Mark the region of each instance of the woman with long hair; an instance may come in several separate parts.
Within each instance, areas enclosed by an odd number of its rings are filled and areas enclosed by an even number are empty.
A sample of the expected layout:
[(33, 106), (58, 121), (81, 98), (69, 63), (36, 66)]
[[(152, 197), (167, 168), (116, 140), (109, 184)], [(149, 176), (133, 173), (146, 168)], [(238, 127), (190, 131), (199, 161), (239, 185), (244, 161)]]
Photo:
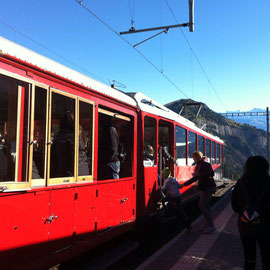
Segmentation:
[(260, 156), (252, 156), (247, 159), (242, 177), (237, 182), (232, 193), (231, 203), (234, 211), (239, 214), (238, 223), (238, 227), (241, 240), (243, 247), (245, 261), (244, 266), (244, 270), (255, 270), (256, 264), (256, 245), (259, 244), (263, 267), (264, 270), (270, 270), (269, 252), (270, 244), (270, 232), (269, 234), (270, 226), (270, 189), (269, 164), (266, 159)]
[(185, 182), (181, 187), (186, 186), (198, 181), (197, 189), (199, 190), (200, 194), (199, 207), (205, 219), (205, 225), (202, 229), (203, 233), (207, 234), (215, 231), (216, 229), (213, 221), (210, 204), (212, 195), (215, 191), (216, 186), (215, 182), (213, 178), (214, 172), (210, 163), (205, 161), (201, 152), (196, 150), (192, 155), (193, 160), (196, 165), (192, 178)]

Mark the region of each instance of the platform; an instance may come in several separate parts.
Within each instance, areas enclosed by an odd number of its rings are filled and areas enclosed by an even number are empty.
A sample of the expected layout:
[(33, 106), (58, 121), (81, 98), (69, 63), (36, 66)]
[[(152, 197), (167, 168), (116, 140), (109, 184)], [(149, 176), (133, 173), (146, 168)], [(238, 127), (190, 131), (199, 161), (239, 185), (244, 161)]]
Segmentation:
[[(203, 218), (201, 217), (193, 223), (193, 230), (189, 233), (185, 231), (181, 233), (173, 239), (137, 268), (137, 270), (149, 270), (153, 269), (158, 270), (179, 270), (207, 270), (211, 269), (216, 270), (242, 270), (244, 262), (242, 247), (238, 232), (237, 223), (238, 215), (233, 212), (230, 202), (230, 192), (219, 202), (212, 209), (217, 231), (210, 234), (203, 234), (200, 232), (200, 228), (203, 224)], [(257, 266), (256, 270), (261, 270), (262, 268), (259, 254), (257, 254)]]

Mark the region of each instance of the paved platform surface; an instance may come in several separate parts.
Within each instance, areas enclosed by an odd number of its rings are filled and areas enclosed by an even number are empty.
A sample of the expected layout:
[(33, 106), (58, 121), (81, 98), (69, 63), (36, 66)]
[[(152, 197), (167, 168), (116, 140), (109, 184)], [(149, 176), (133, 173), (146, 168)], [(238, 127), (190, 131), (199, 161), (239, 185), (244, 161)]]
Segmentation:
[[(199, 229), (203, 224), (203, 218), (201, 217), (193, 223), (193, 228), (191, 233), (183, 232), (177, 236), (136, 269), (138, 270), (149, 270), (153, 269), (158, 270), (176, 270), (180, 269), (185, 270), (242, 270), (244, 261), (242, 247), (237, 228), (237, 220), (238, 216), (233, 211), (230, 204), (230, 194), (227, 194), (223, 200), (213, 207), (213, 213), (215, 220), (215, 224), (217, 228), (216, 232), (209, 234), (202, 234)], [(257, 256), (257, 266), (256, 270), (262, 270), (259, 253)]]

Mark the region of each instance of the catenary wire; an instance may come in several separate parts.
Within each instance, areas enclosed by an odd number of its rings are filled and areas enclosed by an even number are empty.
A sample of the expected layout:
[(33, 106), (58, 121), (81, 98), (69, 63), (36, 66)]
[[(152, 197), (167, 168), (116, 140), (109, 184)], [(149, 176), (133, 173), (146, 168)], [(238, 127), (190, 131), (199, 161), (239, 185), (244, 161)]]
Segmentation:
[[(201, 63), (198, 57), (195, 52), (186, 36), (181, 28), (179, 28), (187, 44), (195, 58), (200, 67), (206, 78), (208, 82), (218, 99), (224, 108), (226, 112), (227, 110), (224, 104), (218, 94), (210, 79)], [(178, 21), (176, 17), (167, 0), (164, 0), (168, 8), (175, 20), (178, 25)]]
[(115, 34), (124, 41), (135, 50), (139, 54), (155, 69), (165, 78), (180, 92), (187, 98), (189, 98), (171, 79), (161, 70), (154, 64), (141, 52), (135, 47), (127, 40), (116, 31), (109, 25), (94, 13), (84, 5), (83, 4), (81, 1), (77, 0), (74, 1), (76, 2), (81, 6), (89, 13), (93, 16), (104, 25), (108, 28)]
[(101, 81), (102, 81), (107, 84), (107, 81), (90, 72), (84, 68), (77, 64), (64, 57), (58, 53), (40, 43), (23, 33), (19, 31), (13, 27), (6, 23), (0, 20), (0, 23), (13, 31), (14, 31), (15, 35), (17, 33), (34, 43), (43, 48), (54, 54), (60, 58), (71, 64), (76, 67), (77, 67), (81, 70), (90, 75)]

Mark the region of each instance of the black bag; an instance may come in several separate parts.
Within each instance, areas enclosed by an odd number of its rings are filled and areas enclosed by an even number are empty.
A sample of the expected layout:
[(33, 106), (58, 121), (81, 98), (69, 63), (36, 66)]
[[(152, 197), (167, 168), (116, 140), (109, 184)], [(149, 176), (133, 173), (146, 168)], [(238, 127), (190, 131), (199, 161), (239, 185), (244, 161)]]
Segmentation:
[(123, 144), (118, 143), (118, 158), (121, 163), (125, 163), (124, 162), (126, 158), (127, 154), (123, 146), (121, 145)]

